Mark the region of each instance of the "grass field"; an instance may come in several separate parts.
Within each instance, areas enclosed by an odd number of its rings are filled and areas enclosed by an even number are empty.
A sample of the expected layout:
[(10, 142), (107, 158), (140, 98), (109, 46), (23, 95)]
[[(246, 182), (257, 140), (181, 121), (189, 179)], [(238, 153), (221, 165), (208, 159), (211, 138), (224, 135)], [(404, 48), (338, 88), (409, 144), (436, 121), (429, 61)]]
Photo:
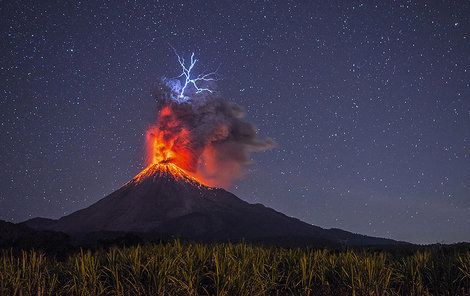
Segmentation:
[(470, 250), (450, 251), (431, 250), (406, 253), (375, 251), (340, 251), (292, 249), (252, 246), (245, 244), (184, 244), (178, 241), (169, 243), (91, 251), (81, 251), (60, 260), (35, 251), (16, 252), (5, 250), (0, 252), (0, 295), (180, 295), (469, 295), (470, 289)]

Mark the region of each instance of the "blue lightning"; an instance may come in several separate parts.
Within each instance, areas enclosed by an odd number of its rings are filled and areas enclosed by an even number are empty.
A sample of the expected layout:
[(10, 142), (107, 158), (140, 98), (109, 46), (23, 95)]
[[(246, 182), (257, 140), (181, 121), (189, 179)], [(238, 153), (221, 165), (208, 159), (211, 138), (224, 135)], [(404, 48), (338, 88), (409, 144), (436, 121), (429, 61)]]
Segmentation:
[(213, 94), (213, 91), (206, 87), (202, 87), (198, 86), (198, 82), (208, 82), (217, 80), (215, 76), (217, 71), (218, 70), (205, 74), (199, 75), (193, 79), (191, 76), (191, 72), (198, 61), (199, 60), (194, 58), (194, 53), (191, 54), (190, 64), (189, 67), (186, 66), (184, 58), (180, 57), (176, 51), (175, 51), (178, 61), (182, 68), (182, 73), (178, 76), (176, 78), (184, 77), (184, 84), (179, 93), (179, 98), (181, 99), (186, 98), (185, 93), (188, 86), (191, 85), (195, 88), (197, 94), (201, 93), (206, 91)]

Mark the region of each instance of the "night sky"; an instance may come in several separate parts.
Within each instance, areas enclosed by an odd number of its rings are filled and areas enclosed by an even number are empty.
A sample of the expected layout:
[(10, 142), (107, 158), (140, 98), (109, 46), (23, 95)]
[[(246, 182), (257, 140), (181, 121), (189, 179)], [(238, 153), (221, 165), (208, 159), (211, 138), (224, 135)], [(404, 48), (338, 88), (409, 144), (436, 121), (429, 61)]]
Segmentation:
[(57, 218), (92, 204), (124, 184), (144, 167), (144, 131), (156, 119), (156, 101), (152, 95), (161, 76), (177, 76), (181, 70), (170, 44), (187, 58), (193, 50), (199, 60), (198, 70), (205, 71), (220, 67), (217, 88), (224, 97), (244, 107), (248, 118), (258, 126), (260, 136), (273, 138), (278, 144), (273, 150), (253, 155), (253, 163), (244, 180), (237, 182), (230, 190), (248, 202), (257, 202), (321, 227), (334, 227), (364, 234), (422, 243), (470, 241), (470, 1), (379, 1), (375, 2), (293, 1), (242, 3), (224, 1), (158, 2), (146, 5), (131, 1), (62, 2), (44, 1), (1, 1), (0, 7), (0, 219), (17, 222), (37, 216)]

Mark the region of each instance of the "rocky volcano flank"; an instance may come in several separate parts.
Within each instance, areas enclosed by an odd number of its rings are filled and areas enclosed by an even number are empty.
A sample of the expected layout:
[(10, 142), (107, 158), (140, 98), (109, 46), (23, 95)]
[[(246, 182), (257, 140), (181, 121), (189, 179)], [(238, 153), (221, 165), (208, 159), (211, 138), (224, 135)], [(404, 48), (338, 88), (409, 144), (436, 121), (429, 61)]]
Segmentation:
[(341, 244), (364, 245), (395, 244), (393, 240), (369, 237), (355, 234), (337, 229), (324, 229), (288, 216), (259, 204), (249, 204), (223, 189), (204, 186), (176, 166), (155, 164), (148, 167), (121, 188), (88, 207), (56, 220), (36, 218), (23, 223), (33, 228), (60, 231), (68, 233), (82, 233), (100, 231), (155, 233), (193, 239), (214, 240), (273, 240), (287, 238), (303, 238), (315, 241)]

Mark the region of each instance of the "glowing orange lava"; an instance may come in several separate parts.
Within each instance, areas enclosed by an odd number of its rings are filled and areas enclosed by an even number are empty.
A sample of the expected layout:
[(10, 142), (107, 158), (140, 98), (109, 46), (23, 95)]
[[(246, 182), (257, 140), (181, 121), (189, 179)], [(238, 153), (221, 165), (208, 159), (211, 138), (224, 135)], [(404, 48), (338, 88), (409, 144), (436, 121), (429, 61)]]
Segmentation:
[(186, 171), (171, 163), (164, 164), (153, 164), (148, 166), (137, 175), (131, 180), (138, 183), (146, 179), (156, 176), (163, 176), (168, 173), (176, 179), (185, 181), (186, 182), (192, 183), (197, 186), (207, 186), (199, 180), (191, 175)]
[(148, 129), (146, 134), (147, 156), (147, 167), (135, 178), (140, 179), (151, 173), (157, 169), (164, 171), (169, 172), (176, 177), (194, 181), (200, 184), (207, 185), (202, 179), (198, 177), (196, 173), (197, 167), (197, 160), (191, 148), (192, 137), (190, 132), (175, 115), (170, 105), (166, 105), (159, 112), (156, 125), (152, 126)]

